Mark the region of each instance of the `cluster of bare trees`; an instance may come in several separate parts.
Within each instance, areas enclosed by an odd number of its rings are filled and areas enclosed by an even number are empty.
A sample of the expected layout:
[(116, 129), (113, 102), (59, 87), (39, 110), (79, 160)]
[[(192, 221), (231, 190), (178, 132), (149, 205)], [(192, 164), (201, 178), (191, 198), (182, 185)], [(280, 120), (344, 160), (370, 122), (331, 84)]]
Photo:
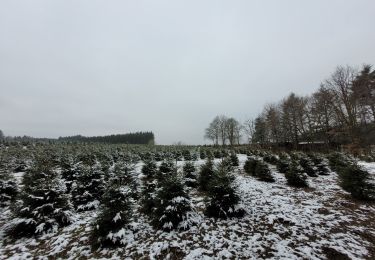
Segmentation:
[(205, 138), (212, 140), (215, 145), (219, 145), (219, 143), (222, 145), (230, 144), (231, 145), (239, 144), (240, 142), (242, 125), (234, 118), (230, 118), (223, 115), (219, 115), (221, 116), (216, 116), (205, 131)]
[(329, 78), (322, 83), (320, 87), (316, 92), (309, 96), (302, 97), (293, 93), (277, 103), (266, 105), (261, 113), (254, 121), (250, 122), (253, 126), (252, 141), (256, 143), (270, 143), (283, 144), (288, 143), (297, 144), (300, 142), (323, 142), (327, 144), (334, 143), (342, 144), (345, 143), (352, 143), (364, 145), (374, 144), (375, 140), (375, 72), (370, 65), (365, 65), (360, 72), (349, 66), (344, 67), (339, 66)]

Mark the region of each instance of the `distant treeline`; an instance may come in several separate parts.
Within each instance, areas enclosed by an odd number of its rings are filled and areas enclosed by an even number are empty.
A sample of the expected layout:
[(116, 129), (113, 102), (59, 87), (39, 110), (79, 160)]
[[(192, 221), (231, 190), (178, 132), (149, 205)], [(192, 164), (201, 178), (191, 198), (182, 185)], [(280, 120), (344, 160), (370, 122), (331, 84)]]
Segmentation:
[(153, 132), (135, 132), (137, 133), (118, 134), (114, 135), (100, 136), (87, 137), (79, 135), (66, 137), (59, 137), (58, 139), (59, 141), (70, 142), (91, 142), (100, 143), (123, 144), (154, 144), (154, 136)]

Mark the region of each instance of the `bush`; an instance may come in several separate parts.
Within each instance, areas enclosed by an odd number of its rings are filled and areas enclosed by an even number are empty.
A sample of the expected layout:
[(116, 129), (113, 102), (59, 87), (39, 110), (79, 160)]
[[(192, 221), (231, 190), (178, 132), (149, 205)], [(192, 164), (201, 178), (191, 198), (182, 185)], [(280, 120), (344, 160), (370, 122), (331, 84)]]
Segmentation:
[(357, 199), (364, 200), (375, 200), (375, 185), (369, 181), (370, 176), (368, 172), (363, 169), (357, 164), (354, 163), (349, 165), (339, 173), (340, 182), (340, 186), (345, 190), (351, 193), (352, 197)]

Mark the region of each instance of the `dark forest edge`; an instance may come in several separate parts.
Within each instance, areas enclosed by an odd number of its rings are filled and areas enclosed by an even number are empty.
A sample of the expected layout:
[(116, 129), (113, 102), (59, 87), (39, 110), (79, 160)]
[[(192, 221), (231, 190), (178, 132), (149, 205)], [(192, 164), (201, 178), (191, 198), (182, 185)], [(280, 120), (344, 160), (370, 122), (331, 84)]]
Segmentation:
[(96, 136), (88, 137), (80, 135), (71, 136), (63, 137), (59, 137), (58, 139), (50, 138), (36, 138), (27, 136), (19, 137), (14, 137), (4, 136), (3, 132), (0, 129), (0, 142), (20, 142), (26, 144), (32, 142), (47, 142), (52, 143), (56, 142), (69, 143), (96, 143), (119, 144), (147, 144), (145, 145), (151, 144), (151, 145), (155, 143), (155, 137), (153, 132), (138, 132), (123, 134), (115, 134), (103, 136)]

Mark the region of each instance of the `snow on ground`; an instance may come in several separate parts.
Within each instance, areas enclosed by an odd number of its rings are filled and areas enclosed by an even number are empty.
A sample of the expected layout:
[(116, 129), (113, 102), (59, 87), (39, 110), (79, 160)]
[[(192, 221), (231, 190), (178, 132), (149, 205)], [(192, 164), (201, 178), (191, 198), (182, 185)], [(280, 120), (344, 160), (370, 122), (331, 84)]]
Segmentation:
[[(187, 231), (167, 233), (153, 229), (145, 216), (136, 213), (131, 223), (124, 246), (116, 249), (104, 249), (92, 251), (89, 245), (90, 224), (96, 215), (95, 211), (76, 214), (74, 224), (64, 228), (55, 233), (47, 234), (35, 239), (23, 239), (16, 241), (5, 241), (2, 227), (10, 218), (10, 209), (2, 209), (0, 217), (0, 259), (23, 259), (39, 257), (44, 258), (62, 258), (75, 259), (80, 258), (143, 259), (251, 259), (267, 258), (284, 259), (317, 259), (338, 257), (342, 259), (346, 256), (353, 259), (370, 259), (375, 257), (375, 204), (352, 201), (349, 195), (337, 185), (337, 176), (334, 172), (327, 176), (321, 176), (309, 179), (310, 188), (298, 189), (287, 186), (284, 176), (276, 171), (275, 167), (271, 166), (276, 183), (265, 183), (245, 175), (241, 169), (247, 157), (239, 154), (240, 165), (236, 175), (236, 181), (243, 206), (247, 211), (247, 215), (240, 219), (218, 220), (207, 218), (203, 215), (204, 197), (196, 191), (191, 192), (194, 209), (189, 219), (195, 224)], [(375, 163), (366, 164), (360, 163), (368, 170), (375, 170)], [(196, 164), (203, 164), (202, 160)]]

